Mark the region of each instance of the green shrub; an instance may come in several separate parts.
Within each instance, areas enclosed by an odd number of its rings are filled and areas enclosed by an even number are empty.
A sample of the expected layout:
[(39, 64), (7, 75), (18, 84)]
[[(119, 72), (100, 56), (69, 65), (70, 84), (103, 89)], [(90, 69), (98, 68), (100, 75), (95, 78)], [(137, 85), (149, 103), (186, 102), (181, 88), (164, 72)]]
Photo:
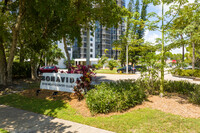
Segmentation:
[(95, 86), (96, 89), (90, 90), (86, 96), (86, 102), (91, 112), (96, 113), (107, 113), (117, 111), (122, 111), (141, 103), (146, 97), (144, 90), (140, 88), (136, 84), (133, 80), (123, 80), (125, 81), (109, 82), (104, 82), (99, 85)]
[(30, 62), (18, 63), (20, 62), (13, 62), (12, 73), (13, 73), (13, 77), (17, 77), (30, 78), (31, 76), (31, 67)]
[(97, 69), (97, 70), (103, 66), (100, 64), (93, 64), (93, 68)]
[(170, 81), (165, 81), (164, 84), (164, 91), (171, 93), (173, 92), (186, 95), (190, 96), (189, 95), (192, 90), (193, 92), (194, 90), (195, 84), (185, 81), (174, 81), (168, 80)]
[(152, 95), (157, 94), (159, 94), (160, 84), (160, 80), (155, 80), (157, 79), (153, 80), (155, 79), (151, 80), (150, 81), (148, 77), (148, 79), (146, 78), (140, 79), (142, 78), (136, 80), (137, 87), (138, 86), (144, 90), (149, 94), (154, 94)]
[(196, 69), (197, 70), (188, 70), (178, 69), (174, 69), (176, 70), (172, 70), (171, 72), (173, 75), (182, 76), (195, 77), (200, 77), (200, 70)]
[(118, 62), (115, 60), (109, 60), (108, 63), (107, 67), (108, 66), (110, 70), (113, 70), (114, 67), (118, 66)]
[[(177, 81), (165, 80), (164, 83), (164, 91), (167, 92), (172, 93), (176, 93), (183, 94), (189, 96), (190, 94), (190, 92), (194, 91), (195, 84), (185, 81)], [(150, 94), (158, 94), (160, 91), (160, 80), (157, 80), (153, 82), (153, 85), (150, 85), (150, 83), (145, 83), (147, 82), (140, 79), (138, 79), (137, 81), (136, 79), (136, 84), (141, 88), (142, 88), (148, 92)]]
[(200, 86), (198, 85), (196, 85), (194, 91), (192, 91), (190, 97), (189, 98), (190, 102), (197, 104), (199, 104), (200, 106)]

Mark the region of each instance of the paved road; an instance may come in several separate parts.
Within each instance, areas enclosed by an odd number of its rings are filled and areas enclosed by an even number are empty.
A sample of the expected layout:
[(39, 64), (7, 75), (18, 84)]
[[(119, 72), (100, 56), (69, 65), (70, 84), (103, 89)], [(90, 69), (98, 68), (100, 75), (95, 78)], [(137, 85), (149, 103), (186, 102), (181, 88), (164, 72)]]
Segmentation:
[[(140, 73), (138, 72), (135, 74), (127, 74), (129, 75), (123, 74), (99, 74), (99, 72), (96, 76), (96, 80), (95, 78), (96, 83), (99, 83), (105, 81), (114, 81), (126, 79), (138, 79), (140, 77)], [(193, 83), (200, 84), (200, 81), (193, 81), (193, 79), (185, 78), (183, 78), (175, 77), (170, 74), (167, 73), (169, 72), (165, 72), (165, 80), (171, 80), (178, 81), (182, 80), (187, 81)]]
[(51, 117), (22, 110), (11, 107), (9, 107), (4, 105), (0, 105), (0, 128), (6, 129), (8, 131), (12, 133), (112, 133), (112, 132), (96, 128), (81, 124), (69, 121)]

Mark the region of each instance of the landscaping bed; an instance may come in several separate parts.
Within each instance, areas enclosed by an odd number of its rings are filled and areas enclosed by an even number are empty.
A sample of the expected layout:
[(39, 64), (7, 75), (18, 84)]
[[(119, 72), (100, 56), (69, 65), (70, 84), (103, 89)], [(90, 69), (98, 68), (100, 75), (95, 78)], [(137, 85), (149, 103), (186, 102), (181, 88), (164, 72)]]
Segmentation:
[[(0, 98), (0, 104), (3, 104), (34, 112), (46, 115), (68, 120), (108, 130), (120, 133), (135, 132), (155, 132), (196, 132), (200, 131), (200, 123), (199, 114), (198, 110), (200, 110), (200, 106), (195, 106), (186, 102), (179, 102), (180, 99), (185, 100), (178, 96), (174, 96), (161, 98), (157, 96), (150, 96), (147, 101), (143, 102), (143, 104), (134, 107), (130, 109), (125, 112), (119, 112), (104, 114), (100, 114), (93, 116), (83, 116), (87, 112), (83, 107), (85, 102), (84, 100), (80, 101), (76, 101), (70, 100), (77, 104), (73, 106), (68, 103), (64, 102), (61, 100), (49, 100), (32, 98), (28, 98), (24, 96), (20, 96), (19, 94), (12, 94), (10, 95), (6, 95)], [(188, 110), (186, 112), (182, 112), (182, 108), (184, 111), (186, 106)]]
[(172, 75), (177, 76), (183, 78), (188, 78), (195, 79), (196, 77), (200, 77), (200, 70), (199, 69), (191, 70), (178, 69), (174, 69), (171, 71)]
[[(162, 98), (156, 95), (146, 95), (149, 90), (144, 88), (148, 87), (143, 82), (131, 80), (126, 80), (122, 81), (105, 83), (95, 86), (95, 89), (89, 91), (83, 100), (79, 101), (76, 96), (71, 93), (62, 92), (54, 93), (56, 91), (45, 90), (41, 90), (38, 94), (36, 93), (39, 88), (25, 90), (17, 94), (13, 94), (5, 95), (0, 97), (0, 104), (7, 105), (26, 110), (50, 116), (68, 120), (104, 129), (120, 133), (131, 132), (196, 132), (200, 131), (200, 106), (192, 104), (190, 100), (191, 96), (199, 97), (198, 86), (187, 82), (179, 81), (165, 81), (165, 96)], [(159, 91), (159, 82), (156, 81), (154, 84), (152, 93)], [(89, 105), (87, 102), (89, 100)], [(88, 107), (88, 105), (93, 107)]]

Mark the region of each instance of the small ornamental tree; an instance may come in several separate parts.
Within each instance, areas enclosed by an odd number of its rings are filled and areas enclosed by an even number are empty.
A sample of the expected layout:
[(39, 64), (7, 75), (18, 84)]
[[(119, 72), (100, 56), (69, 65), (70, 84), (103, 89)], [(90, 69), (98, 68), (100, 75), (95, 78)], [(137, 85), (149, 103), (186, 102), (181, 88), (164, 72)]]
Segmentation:
[(79, 78), (81, 79), (76, 81), (77, 85), (75, 86), (74, 87), (74, 92), (75, 92), (74, 94), (79, 97), (77, 98), (80, 100), (82, 100), (84, 96), (83, 93), (84, 90), (85, 95), (89, 89), (90, 90), (92, 80), (92, 76), (93, 77), (95, 76), (94, 69), (93, 70), (91, 66), (78, 65), (77, 68), (73, 67), (71, 67), (70, 71), (66, 72), (69, 73), (73, 73), (82, 74), (84, 75)]

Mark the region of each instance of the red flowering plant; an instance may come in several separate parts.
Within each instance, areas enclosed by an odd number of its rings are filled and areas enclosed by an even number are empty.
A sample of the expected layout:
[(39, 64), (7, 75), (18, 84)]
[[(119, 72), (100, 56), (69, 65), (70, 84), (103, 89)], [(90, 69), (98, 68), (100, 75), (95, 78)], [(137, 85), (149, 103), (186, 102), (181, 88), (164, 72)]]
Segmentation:
[(77, 80), (76, 83), (78, 85), (74, 86), (74, 93), (75, 91), (74, 95), (75, 93), (76, 97), (77, 95), (79, 100), (83, 99), (84, 95), (82, 94), (84, 93), (86, 94), (88, 90), (90, 90), (92, 80), (92, 76), (93, 77), (95, 76), (94, 69), (93, 70), (91, 66), (78, 65), (77, 68), (73, 67), (71, 67), (70, 71), (66, 72), (69, 73), (73, 73), (82, 74), (84, 75), (80, 77), (80, 80)]

